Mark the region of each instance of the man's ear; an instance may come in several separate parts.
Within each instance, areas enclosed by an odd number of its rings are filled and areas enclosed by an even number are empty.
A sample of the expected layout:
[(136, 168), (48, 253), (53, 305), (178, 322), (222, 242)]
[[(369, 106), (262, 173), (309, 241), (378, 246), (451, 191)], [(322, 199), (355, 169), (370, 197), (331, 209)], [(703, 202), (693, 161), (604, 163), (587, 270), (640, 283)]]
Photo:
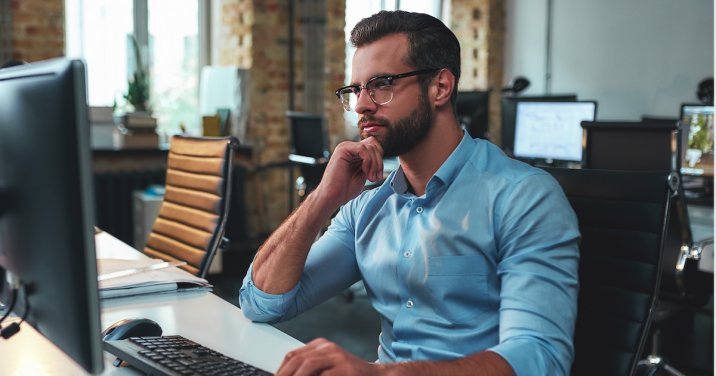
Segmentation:
[(439, 71), (437, 75), (433, 79), (433, 99), (435, 107), (439, 107), (449, 103), (453, 91), (456, 90), (455, 85), (455, 77), (450, 70), (444, 68)]

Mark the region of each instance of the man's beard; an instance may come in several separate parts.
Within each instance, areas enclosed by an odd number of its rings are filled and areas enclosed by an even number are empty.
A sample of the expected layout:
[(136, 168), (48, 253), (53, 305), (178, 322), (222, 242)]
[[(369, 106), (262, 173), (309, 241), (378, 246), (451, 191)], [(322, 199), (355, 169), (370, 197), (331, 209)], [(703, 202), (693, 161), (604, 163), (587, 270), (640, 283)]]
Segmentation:
[[(419, 106), (412, 114), (404, 118), (396, 120), (393, 124), (387, 121), (380, 119), (373, 119), (369, 117), (364, 118), (364, 121), (376, 122), (385, 127), (387, 134), (383, 137), (376, 137), (383, 147), (383, 157), (394, 157), (405, 154), (410, 151), (426, 137), (431, 127), (433, 120), (433, 113), (426, 95), (422, 92), (419, 99)], [(372, 135), (361, 134), (364, 139)]]

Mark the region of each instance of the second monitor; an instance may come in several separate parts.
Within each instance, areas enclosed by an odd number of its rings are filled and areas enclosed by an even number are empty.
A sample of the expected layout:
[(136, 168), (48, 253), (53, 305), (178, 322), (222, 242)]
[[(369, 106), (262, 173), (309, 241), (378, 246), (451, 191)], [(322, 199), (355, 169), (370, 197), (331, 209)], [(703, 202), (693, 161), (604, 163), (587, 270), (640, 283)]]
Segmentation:
[(576, 101), (574, 102), (518, 102), (515, 121), (515, 134), (513, 146), (513, 154), (516, 158), (535, 163), (555, 164), (580, 163), (582, 158), (582, 134), (581, 121), (591, 121), (595, 120), (597, 103), (593, 101)]
[(474, 138), (478, 138), (489, 139), (488, 121), (490, 91), (459, 91), (456, 104), (457, 115), (461, 126)]

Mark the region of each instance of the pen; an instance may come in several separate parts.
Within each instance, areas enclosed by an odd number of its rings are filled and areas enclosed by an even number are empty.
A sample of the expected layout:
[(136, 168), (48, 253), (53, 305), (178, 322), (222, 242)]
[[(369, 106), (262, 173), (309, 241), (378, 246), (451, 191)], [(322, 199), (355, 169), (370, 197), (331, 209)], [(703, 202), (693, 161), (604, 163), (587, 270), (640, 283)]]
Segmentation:
[(142, 267), (134, 268), (112, 272), (104, 274), (98, 276), (98, 281), (104, 281), (110, 279), (126, 276), (157, 270), (166, 268), (171, 267), (181, 266), (187, 263), (183, 261), (165, 261)]

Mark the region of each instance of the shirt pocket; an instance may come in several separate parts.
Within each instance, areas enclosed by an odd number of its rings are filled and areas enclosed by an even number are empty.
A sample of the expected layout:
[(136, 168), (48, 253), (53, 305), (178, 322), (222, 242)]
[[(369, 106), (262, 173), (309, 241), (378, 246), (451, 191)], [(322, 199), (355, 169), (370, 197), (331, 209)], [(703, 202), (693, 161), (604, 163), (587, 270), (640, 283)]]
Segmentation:
[(439, 317), (434, 318), (446, 320), (454, 324), (470, 323), (476, 326), (476, 320), (483, 315), (497, 310), (497, 303), (492, 301), (491, 296), (496, 296), (488, 291), (488, 283), (489, 273), (486, 261), (483, 256), (436, 256), (428, 258), (426, 301)]

